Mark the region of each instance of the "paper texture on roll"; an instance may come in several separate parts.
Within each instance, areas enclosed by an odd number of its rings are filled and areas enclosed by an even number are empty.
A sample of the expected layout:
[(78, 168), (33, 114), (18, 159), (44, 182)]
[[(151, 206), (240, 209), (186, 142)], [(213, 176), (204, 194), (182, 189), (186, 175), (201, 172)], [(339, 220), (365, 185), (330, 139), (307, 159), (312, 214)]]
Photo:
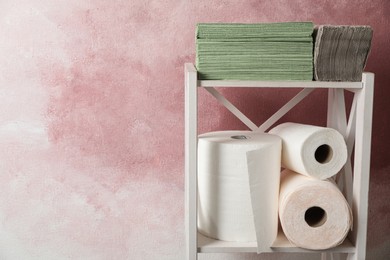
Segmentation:
[(244, 131), (221, 131), (199, 135), (198, 147), (198, 231), (211, 238), (228, 241), (257, 241), (259, 250), (270, 247), (276, 238), (278, 225), (278, 196), (280, 177), (281, 139), (274, 135)]
[(269, 133), (277, 135), (281, 137), (283, 141), (282, 158), (282, 166), (286, 168), (305, 175), (320, 179), (326, 179), (338, 173), (347, 161), (347, 148), (343, 136), (337, 131), (331, 128), (330, 128), (294, 123), (283, 123), (270, 130)]
[(329, 180), (320, 180), (298, 174), (289, 170), (284, 170), (282, 176), (281, 181), (279, 203), (279, 215), (282, 228), (289, 241), (299, 247), (316, 250), (327, 249), (341, 244), (344, 240), (352, 226), (352, 213), (347, 202), (333, 181)]
[(277, 144), (271, 144), (261, 149), (246, 152), (248, 169), (249, 181), (252, 209), (256, 233), (257, 247), (257, 252), (259, 253), (267, 251), (272, 245), (276, 238), (278, 230), (278, 205), (278, 201), (280, 181), (281, 151), (281, 141), (280, 138)]

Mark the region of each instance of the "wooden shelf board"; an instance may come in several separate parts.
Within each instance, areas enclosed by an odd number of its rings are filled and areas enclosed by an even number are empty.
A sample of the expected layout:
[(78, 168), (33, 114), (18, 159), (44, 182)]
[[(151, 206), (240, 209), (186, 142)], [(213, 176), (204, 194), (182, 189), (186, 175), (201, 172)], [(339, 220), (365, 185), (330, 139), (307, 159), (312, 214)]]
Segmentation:
[[(257, 253), (257, 247), (256, 242), (235, 242), (223, 241), (210, 238), (203, 235), (198, 232), (198, 252), (201, 253)], [(285, 252), (308, 253), (319, 253), (323, 252), (344, 253), (355, 253), (355, 248), (349, 240), (345, 239), (343, 243), (336, 247), (330, 249), (324, 250), (310, 250), (297, 247), (290, 243), (282, 232), (279, 232), (276, 240), (273, 245), (268, 252)]]
[(360, 89), (364, 86), (362, 82), (336, 82), (314, 81), (252, 81), (246, 80), (248, 81), (242, 80), (198, 80), (198, 87), (261, 87), (268, 88), (266, 87), (272, 88), (276, 87), (281, 88), (332, 88), (355, 89)]

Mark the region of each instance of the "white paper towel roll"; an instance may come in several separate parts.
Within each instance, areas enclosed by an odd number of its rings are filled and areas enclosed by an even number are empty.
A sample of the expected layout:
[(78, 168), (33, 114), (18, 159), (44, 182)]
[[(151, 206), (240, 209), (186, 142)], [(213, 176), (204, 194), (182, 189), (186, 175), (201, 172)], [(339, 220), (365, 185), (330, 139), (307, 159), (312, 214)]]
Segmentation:
[(344, 139), (341, 134), (334, 129), (316, 126), (293, 123), (283, 123), (270, 130), (269, 133), (277, 135), (281, 137), (283, 141), (282, 158), (282, 166), (302, 174), (320, 179), (326, 179), (338, 173), (347, 161), (347, 148)]
[(274, 135), (244, 131), (223, 131), (203, 134), (199, 136), (198, 147), (198, 187), (199, 197), (198, 206), (198, 231), (207, 236), (220, 240), (233, 241), (258, 241), (259, 251), (263, 248), (271, 246), (277, 235), (278, 221), (278, 201), (280, 178), (281, 139)]
[(347, 202), (333, 181), (329, 180), (320, 180), (298, 174), (289, 170), (284, 170), (282, 175), (280, 191), (279, 206), (279, 212), (280, 222), (285, 235), (292, 243), (299, 247), (316, 250), (326, 249), (337, 246), (343, 242), (352, 224), (352, 216), (351, 211)]

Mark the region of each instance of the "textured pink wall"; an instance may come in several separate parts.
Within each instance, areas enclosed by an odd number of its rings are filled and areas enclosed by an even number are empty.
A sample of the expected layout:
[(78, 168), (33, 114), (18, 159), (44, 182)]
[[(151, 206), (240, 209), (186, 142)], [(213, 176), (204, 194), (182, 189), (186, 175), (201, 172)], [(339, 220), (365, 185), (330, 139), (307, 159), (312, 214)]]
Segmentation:
[[(183, 181), (183, 63), (194, 61), (194, 31), (196, 22), (266, 22), (310, 20), (318, 24), (368, 24), (374, 28), (373, 46), (366, 70), (376, 73), (372, 168), (369, 222), (368, 259), (383, 259), (390, 254), (390, 206), (389, 155), (387, 134), (390, 130), (390, 107), (388, 103), (390, 75), (389, 23), (390, 5), (387, 0), (359, 1), (202, 1), (93, 1), (81, 0), (53, 1), (37, 0), (9, 1), (0, 2), (0, 259), (184, 259)], [(228, 96), (257, 122), (261, 122), (293, 94), (295, 90), (283, 92), (243, 90), (239, 92), (226, 92)], [(216, 104), (209, 96), (202, 92), (200, 96), (201, 131), (244, 128), (239, 122)], [(317, 92), (312, 100), (306, 100), (283, 119), (324, 124), (324, 104), (314, 101), (324, 97), (325, 93)], [(265, 259), (254, 255), (237, 255), (232, 258), (225, 255), (223, 259)], [(311, 115), (303, 116), (307, 106), (313, 106)], [(202, 256), (202, 259), (222, 259), (216, 256)]]

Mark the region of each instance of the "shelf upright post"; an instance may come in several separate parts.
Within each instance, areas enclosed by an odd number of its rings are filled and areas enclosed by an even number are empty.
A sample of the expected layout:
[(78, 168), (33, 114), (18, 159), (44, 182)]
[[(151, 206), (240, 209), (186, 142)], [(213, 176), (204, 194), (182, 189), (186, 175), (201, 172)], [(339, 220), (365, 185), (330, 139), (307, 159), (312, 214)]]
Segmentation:
[(369, 181), (370, 163), (371, 139), (372, 118), (373, 106), (374, 80), (374, 73), (363, 73), (363, 88), (357, 92), (356, 123), (355, 152), (354, 167), (353, 190), (353, 213), (354, 221), (353, 228), (350, 239), (355, 246), (355, 253), (349, 254), (347, 260), (364, 260), (366, 257), (366, 244), (367, 224), (368, 202)]
[(187, 62), (185, 65), (185, 211), (186, 241), (186, 260), (197, 260), (197, 72), (193, 64)]

